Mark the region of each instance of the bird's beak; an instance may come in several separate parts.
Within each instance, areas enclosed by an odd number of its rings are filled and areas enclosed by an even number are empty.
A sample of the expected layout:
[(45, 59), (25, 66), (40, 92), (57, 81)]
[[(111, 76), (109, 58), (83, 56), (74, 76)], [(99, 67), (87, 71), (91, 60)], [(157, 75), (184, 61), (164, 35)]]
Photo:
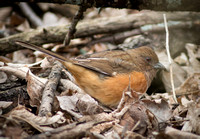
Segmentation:
[(165, 66), (159, 62), (155, 64), (154, 67), (155, 69), (159, 69), (166, 70)]

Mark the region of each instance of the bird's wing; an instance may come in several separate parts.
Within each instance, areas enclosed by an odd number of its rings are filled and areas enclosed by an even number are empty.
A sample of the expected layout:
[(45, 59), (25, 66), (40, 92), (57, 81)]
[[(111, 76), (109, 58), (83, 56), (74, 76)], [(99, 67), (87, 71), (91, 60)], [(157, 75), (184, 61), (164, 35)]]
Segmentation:
[(80, 66), (90, 69), (105, 75), (112, 76), (113, 76), (119, 73), (129, 73), (133, 70), (139, 70), (139, 68), (136, 64), (135, 66), (134, 60), (132, 60), (133, 57), (129, 55), (126, 51), (118, 50), (114, 51), (108, 51), (97, 53), (90, 55), (80, 56), (73, 60), (73, 63)]

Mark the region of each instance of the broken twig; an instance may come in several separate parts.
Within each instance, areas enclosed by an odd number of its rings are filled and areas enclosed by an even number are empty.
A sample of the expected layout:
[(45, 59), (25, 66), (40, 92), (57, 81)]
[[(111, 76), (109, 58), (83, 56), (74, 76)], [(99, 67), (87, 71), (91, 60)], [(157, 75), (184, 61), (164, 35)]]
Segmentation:
[(43, 92), (41, 105), (39, 111), (39, 116), (46, 116), (50, 114), (51, 116), (51, 111), (53, 104), (53, 102), (55, 94), (56, 89), (58, 82), (59, 81), (61, 77), (61, 73), (62, 69), (61, 63), (56, 61), (49, 76), (49, 80), (46, 85)]

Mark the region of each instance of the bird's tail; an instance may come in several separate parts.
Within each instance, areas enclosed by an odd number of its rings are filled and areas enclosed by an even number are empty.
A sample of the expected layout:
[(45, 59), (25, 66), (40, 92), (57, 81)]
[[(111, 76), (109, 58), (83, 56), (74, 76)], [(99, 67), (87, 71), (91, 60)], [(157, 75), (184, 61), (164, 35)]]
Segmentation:
[(24, 42), (20, 41), (16, 41), (15, 43), (26, 48), (38, 51), (42, 52), (55, 58), (62, 61), (66, 62), (70, 62), (70, 60), (62, 56), (50, 51), (45, 49), (41, 47), (36, 46), (36, 45)]

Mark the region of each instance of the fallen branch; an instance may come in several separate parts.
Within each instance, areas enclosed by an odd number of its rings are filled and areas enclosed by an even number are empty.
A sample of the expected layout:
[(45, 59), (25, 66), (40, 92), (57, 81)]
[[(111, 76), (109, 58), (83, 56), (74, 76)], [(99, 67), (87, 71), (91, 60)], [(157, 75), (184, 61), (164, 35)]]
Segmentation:
[(49, 79), (45, 87), (43, 92), (41, 105), (39, 111), (39, 116), (48, 116), (50, 114), (51, 116), (51, 112), (53, 104), (54, 97), (58, 82), (60, 80), (61, 76), (61, 72), (62, 68), (61, 63), (60, 63), (56, 61), (49, 76)]
[[(96, 19), (92, 20), (87, 20), (80, 22), (77, 26), (77, 31), (75, 34), (75, 38), (79, 38), (88, 37), (98, 34), (111, 34), (119, 32), (128, 31), (138, 28), (144, 26), (142, 29), (144, 31), (149, 31), (154, 29), (154, 26), (149, 26), (149, 25), (153, 24), (155, 25), (163, 22), (162, 12), (142, 12), (144, 13), (133, 14), (122, 17), (122, 16), (117, 17), (101, 18)], [(66, 25), (62, 26), (58, 26), (43, 28), (36, 29), (31, 31), (21, 33), (4, 38), (0, 39), (0, 55), (3, 55), (14, 51), (23, 48), (15, 44), (16, 39), (17, 40), (22, 40), (20, 41), (30, 42), (34, 44), (39, 45), (47, 43), (63, 42), (65, 36), (68, 32), (69, 25)], [(181, 22), (170, 23), (169, 26), (175, 26), (180, 25), (181, 27), (184, 25), (179, 23), (184, 22), (191, 22), (185, 25), (191, 27), (191, 23), (193, 25), (195, 24), (191, 21), (197, 21), (200, 19), (200, 15), (197, 13), (181, 12), (183, 13), (167, 13), (168, 19), (170, 21), (179, 21)]]

